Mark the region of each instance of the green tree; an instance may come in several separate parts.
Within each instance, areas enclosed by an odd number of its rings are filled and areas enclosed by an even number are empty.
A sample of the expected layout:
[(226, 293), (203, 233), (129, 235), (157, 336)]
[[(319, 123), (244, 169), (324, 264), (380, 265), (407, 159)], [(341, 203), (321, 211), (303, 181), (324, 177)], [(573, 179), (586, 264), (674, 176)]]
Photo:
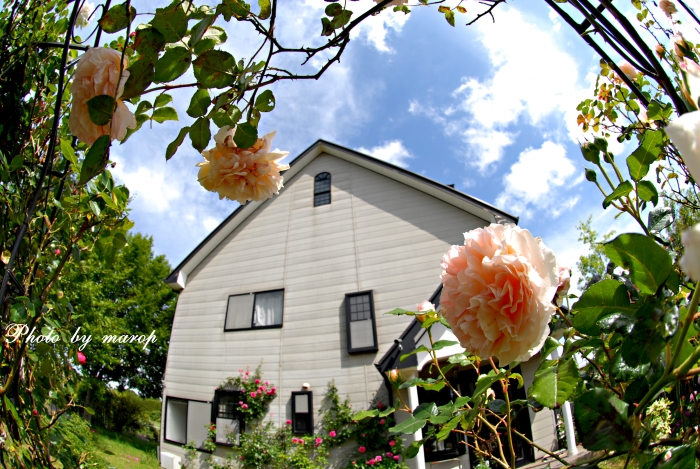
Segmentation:
[(592, 218), (590, 215), (586, 221), (581, 221), (577, 227), (579, 234), (578, 240), (589, 246), (589, 253), (580, 257), (576, 264), (577, 268), (581, 274), (581, 278), (578, 281), (578, 286), (584, 290), (593, 284), (598, 282), (604, 278), (609, 260), (605, 255), (603, 243), (610, 240), (616, 232), (612, 231), (604, 235), (602, 241), (598, 241), (598, 233), (591, 228)]
[[(127, 236), (127, 244), (115, 258), (111, 268), (105, 269), (92, 253), (88, 253), (85, 257), (62, 281), (62, 289), (71, 302), (77, 315), (76, 327), (80, 327), (78, 335), (92, 335), (92, 340), (82, 349), (88, 360), (83, 368), (88, 376), (107, 382), (117, 382), (122, 390), (127, 387), (139, 390), (143, 397), (160, 397), (162, 393), (162, 380), (165, 368), (170, 334), (175, 309), (176, 295), (163, 281), (172, 268), (163, 255), (153, 256), (153, 238), (137, 234)], [(152, 332), (157, 340), (146, 347), (141, 343), (103, 343), (101, 338), (107, 335), (138, 335), (149, 336)]]

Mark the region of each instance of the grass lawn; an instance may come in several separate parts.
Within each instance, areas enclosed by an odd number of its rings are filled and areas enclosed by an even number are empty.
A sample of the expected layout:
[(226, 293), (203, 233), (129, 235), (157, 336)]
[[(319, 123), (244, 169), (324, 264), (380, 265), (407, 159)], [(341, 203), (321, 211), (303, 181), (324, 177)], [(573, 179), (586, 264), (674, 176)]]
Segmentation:
[(157, 442), (149, 441), (130, 435), (125, 435), (98, 428), (94, 428), (94, 441), (96, 448), (96, 455), (108, 463), (108, 465), (116, 469), (143, 469), (147, 468), (158, 469), (160, 468), (157, 457)]

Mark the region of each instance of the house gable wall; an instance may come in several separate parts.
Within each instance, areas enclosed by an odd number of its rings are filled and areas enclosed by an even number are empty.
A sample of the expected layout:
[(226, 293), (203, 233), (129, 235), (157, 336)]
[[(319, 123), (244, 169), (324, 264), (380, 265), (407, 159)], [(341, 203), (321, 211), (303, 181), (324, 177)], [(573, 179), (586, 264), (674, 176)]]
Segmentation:
[[(486, 225), (486, 221), (426, 194), (345, 160), (322, 153), (290, 180), (282, 191), (245, 220), (188, 275), (186, 288), (180, 293), (173, 326), (165, 378), (165, 396), (210, 401), (222, 380), (249, 366), (253, 369), (262, 360), (263, 377), (278, 387), (278, 397), (270, 407), (274, 422), (284, 421), (290, 414), (290, 392), (301, 389), (302, 383), (309, 383), (314, 391), (314, 414), (319, 410), (328, 380), (334, 379), (342, 397), (348, 394), (356, 409), (363, 408), (381, 387), (382, 378), (373, 365), (388, 349), (408, 325), (410, 318), (382, 315), (395, 307), (411, 308), (430, 296), (439, 282), (440, 260), (451, 244), (463, 243), (463, 232)], [(262, 291), (284, 288), (283, 328), (223, 332), (228, 295)], [(348, 355), (345, 325), (344, 294), (365, 290), (373, 290), (379, 350), (374, 353)], [(332, 203), (313, 208), (313, 183), (315, 174), (328, 171), (332, 178)]]

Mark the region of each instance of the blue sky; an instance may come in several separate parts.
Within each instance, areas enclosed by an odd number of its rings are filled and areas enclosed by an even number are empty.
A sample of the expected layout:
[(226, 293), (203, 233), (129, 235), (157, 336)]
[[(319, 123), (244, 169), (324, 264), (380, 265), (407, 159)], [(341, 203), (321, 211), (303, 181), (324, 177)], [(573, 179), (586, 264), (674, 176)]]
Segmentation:
[[(520, 225), (543, 239), (563, 263), (572, 266), (582, 252), (575, 227), (592, 213), (596, 230), (606, 232), (613, 226), (615, 213), (602, 211), (602, 197), (594, 186), (583, 179), (583, 162), (576, 142), (584, 139), (576, 124), (576, 105), (591, 94), (599, 59), (572, 30), (555, 17), (543, 2), (516, 0), (495, 9), (495, 24), (487, 16), (469, 28), (464, 25), (481, 8), (475, 0), (465, 3), (469, 13), (457, 16), (457, 28), (450, 27), (435, 8), (414, 8), (410, 16), (386, 10), (356, 33), (341, 60), (318, 81), (285, 82), (274, 87), (278, 108), (261, 118), (260, 132), (277, 131), (273, 146), (290, 152), (290, 160), (318, 139), (325, 139), (389, 161), (459, 189), (521, 217)], [(199, 187), (195, 164), (202, 159), (187, 141), (168, 164), (164, 159), (165, 147), (190, 119), (185, 113), (192, 91), (173, 93), (181, 121), (142, 129), (125, 144), (113, 148), (112, 159), (118, 163), (112, 173), (130, 188), (134, 197), (131, 215), (138, 231), (153, 236), (156, 252), (165, 254), (174, 267), (239, 204), (223, 200)], [(279, 35), (287, 44), (321, 44), (320, 18), (327, 3), (320, 0), (285, 0), (279, 14)], [(229, 44), (225, 47), (237, 58), (248, 57), (260, 41), (235, 22), (228, 26)], [(349, 3), (358, 14), (373, 4), (370, 0)], [(300, 63), (299, 57), (283, 59), (288, 67)], [(618, 232), (630, 226), (626, 223), (615, 227)], [(147, 11), (154, 2), (147, 2), (140, 10)]]

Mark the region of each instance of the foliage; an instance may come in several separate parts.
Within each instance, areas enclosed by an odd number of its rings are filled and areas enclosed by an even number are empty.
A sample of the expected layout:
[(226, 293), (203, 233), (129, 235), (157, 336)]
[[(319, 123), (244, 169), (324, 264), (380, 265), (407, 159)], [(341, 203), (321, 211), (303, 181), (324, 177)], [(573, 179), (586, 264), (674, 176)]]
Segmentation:
[(605, 234), (601, 242), (598, 241), (598, 233), (591, 228), (592, 215), (584, 222), (580, 222), (577, 228), (579, 232), (579, 236), (578, 240), (584, 244), (589, 246), (589, 253), (580, 257), (576, 266), (581, 275), (579, 282), (579, 287), (586, 289), (603, 279), (606, 273), (607, 266), (609, 261), (605, 255), (603, 243), (609, 241), (614, 235), (614, 231)]
[(671, 401), (665, 398), (661, 398), (654, 401), (648, 408), (646, 414), (646, 423), (650, 429), (655, 439), (667, 438), (671, 433), (672, 416), (670, 408), (672, 404)]
[(104, 468), (108, 467), (99, 458), (95, 453), (93, 438), (89, 424), (84, 420), (75, 414), (67, 414), (59, 418), (52, 431), (51, 439), (56, 449), (55, 454), (57, 459), (53, 461), (54, 467), (77, 468), (83, 469), (88, 467)]
[[(137, 234), (127, 234), (126, 244), (108, 269), (104, 267), (95, 253), (86, 253), (68, 274), (61, 279), (60, 287), (80, 318), (75, 319), (75, 328), (80, 327), (79, 334), (92, 336), (92, 340), (82, 351), (89, 359), (82, 368), (83, 372), (106, 383), (115, 381), (123, 391), (126, 387), (139, 390), (142, 396), (155, 398), (162, 396), (162, 381), (165, 369), (169, 339), (175, 309), (176, 295), (162, 280), (169, 274), (171, 267), (163, 255), (154, 256), (152, 238)], [(146, 348), (140, 343), (103, 343), (101, 338), (107, 335), (149, 335), (153, 332), (156, 340)], [(85, 405), (90, 405), (89, 397)]]
[(109, 388), (99, 380), (85, 381), (93, 384), (89, 388), (82, 382), (79, 396), (84, 399), (88, 395), (92, 397), (91, 407), (94, 412), (93, 416), (88, 415), (91, 421), (106, 429), (120, 433), (125, 432), (139, 432), (152, 437), (157, 436), (158, 430), (153, 428), (154, 422), (160, 421), (161, 401), (156, 399), (144, 399), (131, 390), (120, 391)]

